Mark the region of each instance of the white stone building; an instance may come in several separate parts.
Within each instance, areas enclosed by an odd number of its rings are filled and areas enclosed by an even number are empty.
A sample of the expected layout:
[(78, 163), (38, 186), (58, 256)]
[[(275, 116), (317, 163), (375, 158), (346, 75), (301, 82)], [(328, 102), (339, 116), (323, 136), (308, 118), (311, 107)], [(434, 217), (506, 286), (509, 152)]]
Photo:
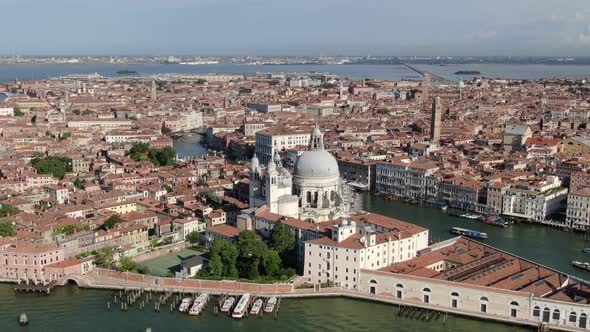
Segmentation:
[(252, 158), (250, 173), (250, 207), (259, 207), (266, 204), (270, 212), (311, 222), (320, 222), (332, 220), (348, 215), (353, 200), (351, 191), (340, 178), (337, 161), (328, 151), (324, 150), (323, 137), (317, 125), (313, 130), (308, 151), (303, 152), (296, 161), (293, 176), (282, 165), (276, 149), (274, 156), (268, 163), (266, 168), (261, 167), (257, 155)]

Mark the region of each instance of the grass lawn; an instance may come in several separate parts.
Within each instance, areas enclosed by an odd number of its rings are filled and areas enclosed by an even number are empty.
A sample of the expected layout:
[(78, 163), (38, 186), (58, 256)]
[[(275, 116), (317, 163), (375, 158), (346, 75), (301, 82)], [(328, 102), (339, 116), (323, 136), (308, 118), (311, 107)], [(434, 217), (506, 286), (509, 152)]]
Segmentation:
[(165, 277), (169, 275), (169, 273), (173, 273), (180, 270), (180, 265), (181, 261), (192, 256), (199, 255), (203, 253), (191, 248), (185, 248), (185, 249), (152, 259), (137, 264), (138, 269), (147, 266), (150, 270), (150, 274), (158, 276)]

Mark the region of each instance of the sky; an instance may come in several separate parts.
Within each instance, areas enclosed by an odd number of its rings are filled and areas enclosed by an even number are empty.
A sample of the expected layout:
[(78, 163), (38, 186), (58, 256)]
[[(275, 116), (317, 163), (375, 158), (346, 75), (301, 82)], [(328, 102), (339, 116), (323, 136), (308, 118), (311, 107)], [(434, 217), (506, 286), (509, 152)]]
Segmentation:
[(430, 56), (436, 55), (473, 56), (590, 56), (590, 0), (301, 0), (6, 0), (0, 0), (0, 21), (3, 27), (0, 42), (0, 55), (49, 55), (308, 55), (315, 56), (344, 55), (401, 56), (405, 55)]

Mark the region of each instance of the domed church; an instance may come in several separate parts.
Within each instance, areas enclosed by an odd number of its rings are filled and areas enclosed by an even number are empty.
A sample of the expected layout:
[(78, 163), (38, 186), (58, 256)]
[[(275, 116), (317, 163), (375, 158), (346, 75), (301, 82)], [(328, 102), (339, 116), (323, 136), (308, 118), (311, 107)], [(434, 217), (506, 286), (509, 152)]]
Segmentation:
[(314, 223), (332, 220), (347, 216), (351, 208), (353, 197), (351, 190), (340, 177), (337, 160), (324, 148), (323, 135), (317, 125), (313, 128), (308, 150), (302, 153), (295, 162), (293, 174), (283, 167), (277, 152), (265, 168), (261, 166), (255, 154), (251, 161), (249, 195), (250, 207), (259, 207), (266, 204), (270, 212)]

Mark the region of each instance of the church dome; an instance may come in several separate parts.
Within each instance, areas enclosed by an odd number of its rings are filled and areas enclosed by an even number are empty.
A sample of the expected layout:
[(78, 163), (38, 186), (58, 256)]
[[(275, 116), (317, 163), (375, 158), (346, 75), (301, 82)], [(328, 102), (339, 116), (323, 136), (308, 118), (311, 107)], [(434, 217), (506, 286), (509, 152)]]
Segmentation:
[(326, 150), (321, 149), (319, 150), (312, 150), (303, 152), (297, 160), (294, 166), (294, 177), (310, 178), (339, 177), (339, 173), (338, 164), (335, 158)]

